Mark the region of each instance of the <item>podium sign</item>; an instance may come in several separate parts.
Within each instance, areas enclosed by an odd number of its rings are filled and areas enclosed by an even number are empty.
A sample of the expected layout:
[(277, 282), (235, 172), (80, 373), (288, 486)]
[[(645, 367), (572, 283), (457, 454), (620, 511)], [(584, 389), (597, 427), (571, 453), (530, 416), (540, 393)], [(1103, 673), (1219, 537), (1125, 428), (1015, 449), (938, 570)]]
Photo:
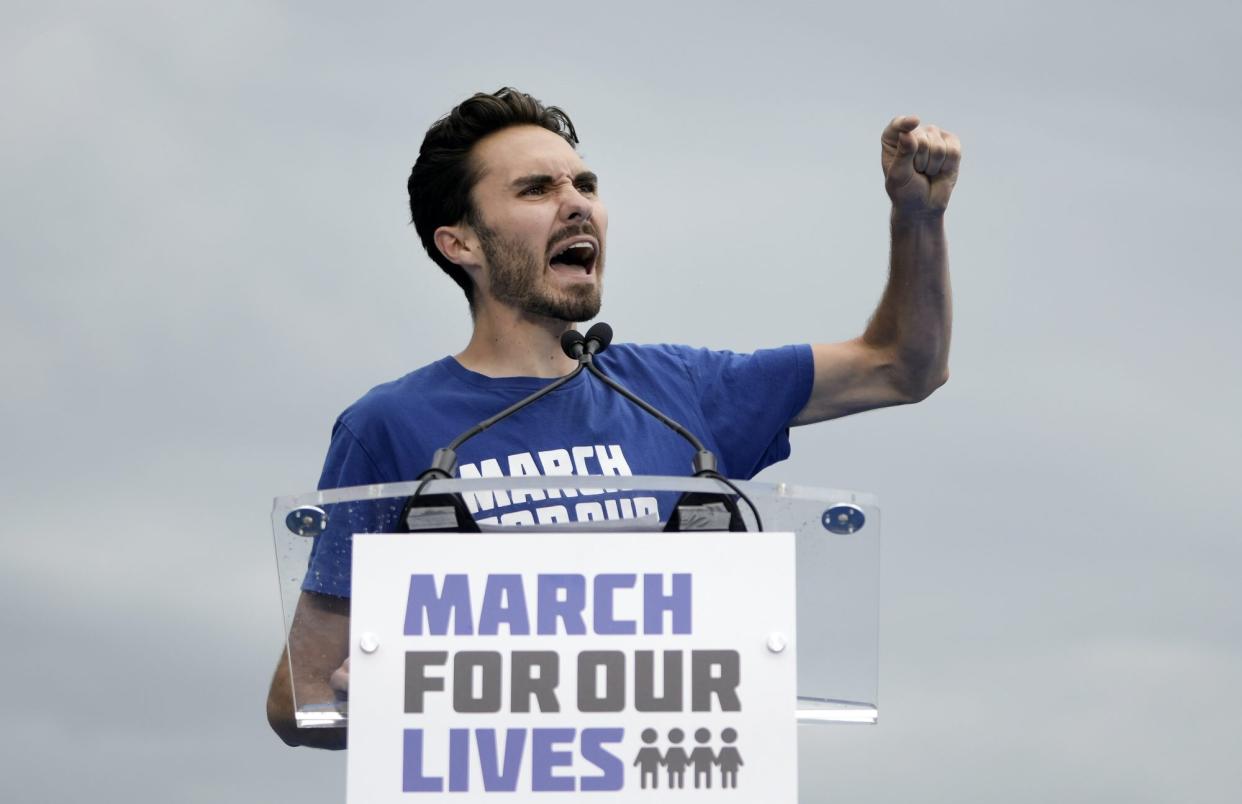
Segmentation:
[(449, 534), (358, 534), (354, 536), (350, 655), (348, 802), (374, 804), (427, 799), (545, 801), (577, 790), (599, 801), (797, 801), (797, 730), (791, 705), (797, 694), (794, 533), (618, 533), (524, 532)]

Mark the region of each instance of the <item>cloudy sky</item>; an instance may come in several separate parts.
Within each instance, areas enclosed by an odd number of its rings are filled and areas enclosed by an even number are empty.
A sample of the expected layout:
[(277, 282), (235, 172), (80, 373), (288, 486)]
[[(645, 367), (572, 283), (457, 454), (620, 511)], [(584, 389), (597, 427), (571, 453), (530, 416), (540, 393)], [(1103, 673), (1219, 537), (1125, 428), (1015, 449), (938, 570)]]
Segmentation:
[(513, 84), (571, 112), (612, 214), (605, 314), (622, 339), (744, 349), (858, 335), (884, 284), (888, 205), (878, 165), (878, 133), (894, 114), (915, 113), (961, 135), (967, 156), (948, 218), (956, 303), (951, 382), (925, 403), (796, 430), (793, 457), (763, 477), (879, 493), (885, 511), (879, 726), (803, 730), (803, 802), (1236, 802), (1242, 795), (1236, 732), (1242, 717), (1242, 508), (1235, 488), (1241, 406), (1238, 239), (1242, 14), (1226, 3), (897, 2), (848, 8), (806, 3), (398, 3), (361, 5), (259, 2), (74, 4), (7, 0), (0, 12), (0, 220), (3, 458), (0, 620), (8, 728), (0, 730), (0, 799), (16, 802), (342, 802), (344, 756), (285, 747), (267, 730), (262, 705), (282, 635), (268, 516), (272, 497), (314, 487), (333, 418), (365, 389), (464, 346), (470, 323), (458, 290), (422, 254), (405, 210), (404, 181), (426, 126), (469, 93)]

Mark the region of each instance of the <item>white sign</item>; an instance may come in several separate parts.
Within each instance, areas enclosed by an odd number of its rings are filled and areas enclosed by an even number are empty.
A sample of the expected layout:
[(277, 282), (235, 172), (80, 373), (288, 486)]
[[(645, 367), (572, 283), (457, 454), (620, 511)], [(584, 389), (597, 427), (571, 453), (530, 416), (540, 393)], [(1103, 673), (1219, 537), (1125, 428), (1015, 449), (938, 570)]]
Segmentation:
[(566, 792), (591, 793), (592, 800), (624, 802), (796, 801), (797, 784), (794, 541), (790, 533), (564, 533), (360, 534), (354, 537), (348, 772), (348, 802), (376, 804), (434, 799), (511, 802), (563, 800)]

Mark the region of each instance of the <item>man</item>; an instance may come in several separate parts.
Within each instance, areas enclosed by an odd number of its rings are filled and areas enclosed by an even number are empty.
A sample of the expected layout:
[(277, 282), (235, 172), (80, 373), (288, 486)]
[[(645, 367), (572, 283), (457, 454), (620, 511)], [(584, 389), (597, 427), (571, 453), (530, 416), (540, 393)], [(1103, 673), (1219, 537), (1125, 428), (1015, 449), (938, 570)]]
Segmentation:
[[(596, 178), (576, 152), (577, 134), (566, 114), (506, 87), (463, 102), (428, 131), (409, 180), (411, 215), (427, 253), (462, 288), (470, 306), (474, 331), (464, 350), (371, 391), (338, 418), (320, 484), (323, 489), (413, 479), (430, 465), (432, 452), (472, 425), (576, 367), (559, 346), (562, 333), (600, 311), (608, 218)], [(879, 306), (863, 334), (847, 342), (760, 350), (749, 356), (682, 347), (615, 344), (598, 358), (600, 368), (698, 434), (720, 460), (722, 474), (747, 478), (788, 455), (788, 428), (885, 406), (918, 402), (946, 381), (950, 326), (950, 299), (943, 215), (957, 176), (961, 148), (955, 136), (910, 117), (898, 117), (881, 134), (881, 161), (892, 206), (891, 275)], [(507, 474), (688, 474), (692, 449), (662, 425), (585, 374), (461, 447), (460, 476)], [(343, 693), (348, 683), (349, 527), (342, 526), (317, 538), (291, 638), (300, 675)], [(654, 514), (666, 518), (657, 500), (621, 497), (610, 500), (515, 500), (477, 517), (505, 524), (529, 524)], [(293, 721), (288, 663), (283, 656), (268, 696), (269, 722), (286, 743), (344, 748), (343, 730), (299, 730)]]

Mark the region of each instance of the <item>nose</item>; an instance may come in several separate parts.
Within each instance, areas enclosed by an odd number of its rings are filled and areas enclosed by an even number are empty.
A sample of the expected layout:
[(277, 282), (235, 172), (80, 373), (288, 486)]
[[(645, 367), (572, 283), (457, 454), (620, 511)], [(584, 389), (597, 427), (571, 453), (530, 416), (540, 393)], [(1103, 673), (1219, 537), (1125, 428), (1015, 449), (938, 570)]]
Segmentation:
[(567, 222), (578, 223), (584, 223), (590, 220), (593, 210), (592, 201), (571, 184), (564, 190), (561, 212), (562, 219)]

